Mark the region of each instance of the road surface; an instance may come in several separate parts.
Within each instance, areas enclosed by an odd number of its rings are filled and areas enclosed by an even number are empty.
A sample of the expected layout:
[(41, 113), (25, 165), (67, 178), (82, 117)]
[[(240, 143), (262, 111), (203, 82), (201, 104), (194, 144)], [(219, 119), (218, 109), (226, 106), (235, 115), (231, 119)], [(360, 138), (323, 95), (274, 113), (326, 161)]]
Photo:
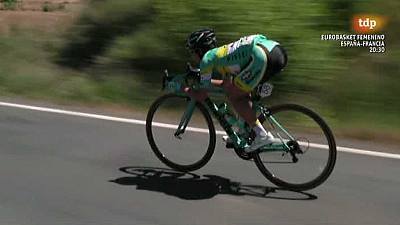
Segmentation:
[[(81, 117), (0, 106), (0, 175), (2, 179), (0, 197), (0, 225), (128, 225), (134, 224), (143, 225), (167, 224), (174, 225), (215, 224), (219, 225), (246, 224), (253, 225), (260, 224), (291, 224), (396, 225), (400, 224), (400, 159), (339, 152), (336, 166), (330, 178), (321, 186), (313, 190), (304, 192), (296, 192), (277, 189), (260, 174), (253, 163), (238, 159), (233, 152), (224, 149), (222, 142), (218, 138), (216, 151), (210, 162), (203, 168), (191, 174), (181, 174), (170, 170), (160, 163), (150, 150), (143, 125)], [(350, 142), (346, 140), (338, 140), (338, 144)]]

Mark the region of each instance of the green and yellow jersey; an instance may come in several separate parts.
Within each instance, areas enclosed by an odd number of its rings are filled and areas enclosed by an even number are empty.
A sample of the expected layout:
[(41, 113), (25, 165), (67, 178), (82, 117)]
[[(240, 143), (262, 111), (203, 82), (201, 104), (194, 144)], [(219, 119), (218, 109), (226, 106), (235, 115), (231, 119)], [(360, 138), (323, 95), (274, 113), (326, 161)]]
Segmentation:
[(200, 64), (201, 81), (202, 85), (206, 86), (210, 84), (211, 78), (218, 77), (222, 79), (227, 78), (227, 76), (233, 76), (235, 85), (244, 91), (249, 92), (257, 85), (262, 78), (267, 65), (267, 57), (265, 52), (257, 45), (261, 45), (269, 51), (279, 43), (268, 39), (262, 35), (259, 34), (242, 37), (238, 41), (209, 50), (203, 57)]

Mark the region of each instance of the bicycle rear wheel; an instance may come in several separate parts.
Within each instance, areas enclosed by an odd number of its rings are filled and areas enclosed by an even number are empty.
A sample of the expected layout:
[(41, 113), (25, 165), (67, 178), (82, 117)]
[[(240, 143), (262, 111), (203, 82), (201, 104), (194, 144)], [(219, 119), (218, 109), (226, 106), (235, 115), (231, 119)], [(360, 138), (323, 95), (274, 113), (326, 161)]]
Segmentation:
[(168, 94), (159, 98), (153, 103), (148, 112), (146, 122), (146, 132), (148, 140), (152, 150), (160, 161), (171, 168), (181, 171), (192, 171), (202, 168), (210, 159), (214, 151), (216, 142), (216, 137), (215, 128), (211, 117), (206, 108), (200, 103), (195, 103), (195, 109), (186, 128), (184, 133), (178, 137), (174, 135), (190, 100), (188, 96), (182, 96), (174, 94)]
[(285, 188), (296, 190), (306, 190), (314, 188), (323, 183), (330, 175), (334, 167), (336, 159), (336, 146), (334, 137), (329, 127), (319, 115), (311, 110), (299, 105), (291, 104), (272, 106), (270, 109), (272, 116), (289, 134), (286, 133), (268, 118), (264, 121), (263, 126), (268, 130), (272, 132), (276, 138), (281, 137), (286, 144), (293, 137), (296, 141), (291, 143), (297, 143), (301, 151), (293, 151), (298, 160), (293, 160), (293, 156), (289, 152), (279, 151), (268, 151), (258, 152), (254, 154), (254, 160), (258, 168), (266, 178), (276, 185)]

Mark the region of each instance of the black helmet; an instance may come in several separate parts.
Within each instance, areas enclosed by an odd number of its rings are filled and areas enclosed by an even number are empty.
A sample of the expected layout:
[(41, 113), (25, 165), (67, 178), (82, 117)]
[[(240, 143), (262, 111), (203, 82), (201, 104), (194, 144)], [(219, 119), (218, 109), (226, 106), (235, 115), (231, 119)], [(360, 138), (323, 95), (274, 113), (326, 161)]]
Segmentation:
[(213, 48), (217, 47), (217, 43), (216, 36), (213, 29), (201, 29), (190, 34), (187, 40), (186, 47), (187, 49), (191, 50), (195, 50), (200, 49), (204, 53)]

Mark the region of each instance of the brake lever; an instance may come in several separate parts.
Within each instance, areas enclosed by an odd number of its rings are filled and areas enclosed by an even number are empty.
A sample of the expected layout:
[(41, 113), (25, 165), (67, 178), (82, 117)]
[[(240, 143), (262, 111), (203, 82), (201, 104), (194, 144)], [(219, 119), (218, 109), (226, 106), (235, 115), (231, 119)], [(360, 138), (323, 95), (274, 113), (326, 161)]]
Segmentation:
[(168, 71), (166, 68), (164, 71), (164, 75), (162, 79), (162, 86), (161, 90), (164, 90), (166, 85), (166, 81), (169, 81), (170, 77), (169, 76)]

